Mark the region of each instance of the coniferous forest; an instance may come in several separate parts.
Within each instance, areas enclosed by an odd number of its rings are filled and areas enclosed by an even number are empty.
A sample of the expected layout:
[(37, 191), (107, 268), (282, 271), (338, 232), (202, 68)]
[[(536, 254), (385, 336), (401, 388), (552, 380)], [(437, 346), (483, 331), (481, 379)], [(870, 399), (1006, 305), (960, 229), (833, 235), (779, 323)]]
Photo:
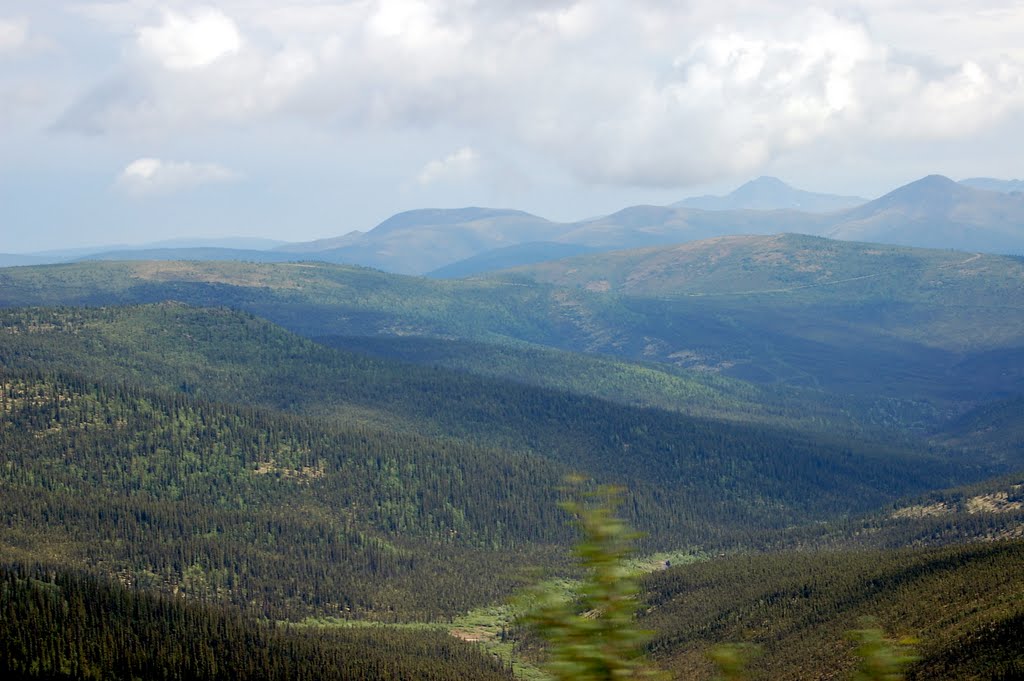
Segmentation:
[[(960, 321), (931, 296), (877, 282), (853, 299), (803, 292), (779, 304), (586, 290), (540, 269), (461, 282), (424, 280), (347, 266), (227, 263), (95, 263), (0, 271), (0, 676), (19, 679), (442, 679), (537, 678), (546, 646), (510, 613), (508, 603), (538, 584), (561, 584), (570, 595), (581, 573), (571, 553), (578, 531), (562, 504), (568, 475), (585, 491), (613, 484), (623, 489), (618, 515), (638, 533), (630, 566), (640, 574), (636, 626), (652, 631), (640, 654), (678, 679), (716, 678), (709, 655), (722, 644), (749, 644), (759, 651), (743, 672), (751, 679), (847, 678), (854, 673), (850, 633), (865, 616), (915, 645), (910, 679), (1022, 679), (1024, 508), (1024, 379), (1014, 361), (1024, 343), (1003, 320), (974, 340), (978, 318), (996, 319), (988, 307)], [(994, 275), (971, 282), (971, 294), (1008, 314), (1007, 281)], [(929, 326), (937, 341), (925, 347), (913, 329), (892, 322), (897, 304)]]
[(196, 603), (143, 591), (83, 573), (11, 566), (2, 569), (0, 620), (3, 636), (0, 646), (0, 671), (6, 679), (103, 679), (112, 678), (232, 680), (263, 679), (415, 680), (510, 679), (512, 675), (494, 660), (440, 632), (405, 632), (393, 629), (336, 629), (326, 632), (274, 626), (243, 615), (234, 609)]

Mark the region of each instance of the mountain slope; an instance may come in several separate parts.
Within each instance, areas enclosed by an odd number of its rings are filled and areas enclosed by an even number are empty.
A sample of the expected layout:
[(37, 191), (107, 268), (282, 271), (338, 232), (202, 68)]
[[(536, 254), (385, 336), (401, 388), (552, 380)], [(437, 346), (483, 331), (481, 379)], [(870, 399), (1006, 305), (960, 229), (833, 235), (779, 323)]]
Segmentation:
[[(718, 367), (729, 375), (753, 379), (794, 381), (813, 376), (814, 384), (842, 391), (861, 390), (884, 395), (952, 396), (959, 391), (989, 396), (1021, 393), (1023, 377), (1005, 362), (1024, 345), (1024, 306), (1024, 266), (1014, 258), (844, 242), (797, 235), (778, 235), (769, 237), (731, 237), (675, 246), (589, 255), (517, 269), (496, 277), (506, 281), (567, 287), (605, 297), (609, 304), (630, 309), (638, 333), (667, 344), (664, 350), (652, 352), (647, 357), (671, 362), (672, 356), (693, 366)], [(643, 323), (658, 314), (673, 322), (673, 332)]]
[(1002, 180), (993, 178), (979, 177), (961, 180), (960, 184), (979, 189), (1006, 193), (1019, 192), (1024, 191), (1024, 181), (1018, 179), (1010, 180)]
[(860, 241), (871, 241), (911, 246), (1002, 253), (1024, 253), (1024, 195), (998, 193), (974, 188), (938, 175), (932, 175), (899, 188), (876, 200), (842, 213), (824, 234), (833, 238)]
[(553, 483), (566, 469), (525, 453), (512, 454), (453, 441), (277, 413), (240, 404), (211, 404), (179, 394), (106, 384), (71, 376), (3, 370), (0, 406), (0, 550), (9, 561), (61, 563), (95, 571), (167, 593), (183, 591), (197, 599), (229, 603), (264, 616), (300, 618), (313, 613), (381, 618), (453, 614), (505, 596), (521, 582), (522, 564), (551, 561), (546, 545), (565, 541), (569, 530), (551, 510), (558, 496)]
[[(590, 398), (448, 371), (384, 362), (324, 348), (243, 314), (163, 306), (87, 311), (24, 310), (4, 314), (0, 342), (0, 361), (10, 370), (56, 370), (70, 366), (87, 375), (262, 408), (275, 407), (383, 429), (395, 434), (457, 438), (472, 448), (500, 446), (510, 452), (530, 452), (558, 470), (578, 469), (600, 480), (625, 482), (635, 488), (637, 521), (655, 542), (715, 542), (752, 525), (780, 525), (800, 518), (858, 511), (929, 486), (973, 479), (991, 470), (982, 463), (967, 466), (903, 447), (800, 433), (764, 426), (720, 422), (651, 409), (637, 409)], [(657, 522), (666, 513), (676, 519), (670, 524)]]
[(847, 433), (852, 437), (863, 437), (869, 432), (884, 438), (892, 437), (892, 422), (884, 415), (902, 411), (902, 418), (912, 419), (912, 406), (871, 397), (861, 400), (849, 395), (828, 394), (822, 391), (734, 380), (713, 372), (685, 370), (669, 364), (639, 362), (515, 343), (489, 343), (418, 337), (331, 336), (316, 338), (317, 342), (351, 351), (433, 367), (443, 367), (535, 386), (566, 391), (632, 406), (650, 407), (713, 419), (773, 424), (807, 432)]
[(625, 250), (582, 256), (517, 268), (506, 276), (548, 284), (645, 297), (738, 297), (756, 295), (775, 295), (780, 302), (786, 300), (810, 301), (835, 299), (880, 302), (928, 302), (940, 305), (964, 306), (982, 303), (987, 296), (998, 302), (1012, 304), (1024, 290), (1024, 265), (1015, 258), (834, 240), (796, 234), (778, 234), (767, 236), (739, 236), (718, 238), (672, 246)]
[(653, 573), (644, 583), (648, 608), (639, 623), (658, 632), (650, 644), (654, 657), (681, 679), (715, 679), (706, 657), (711, 645), (722, 643), (754, 643), (762, 649), (751, 665), (754, 678), (789, 680), (833, 677), (853, 667), (852, 643), (845, 632), (863, 627), (860, 617), (872, 616), (895, 637), (912, 636), (918, 639), (922, 659), (911, 668), (908, 678), (942, 680), (1017, 678), (1024, 668), (1024, 654), (1018, 644), (1024, 632), (1024, 585), (1018, 577), (1024, 566), (1024, 541), (910, 550), (854, 552), (802, 552), (721, 558)]
[(689, 198), (672, 205), (676, 207), (706, 210), (772, 210), (787, 209), (814, 213), (836, 211), (856, 206), (868, 202), (865, 198), (811, 192), (795, 188), (774, 177), (763, 176), (744, 184), (725, 196), (708, 195)]
[(156, 248), (131, 249), (108, 251), (93, 254), (77, 259), (83, 261), (92, 261), (97, 260), (120, 261), (134, 260), (139, 261), (233, 261), (256, 262), (285, 262), (303, 259), (293, 254), (276, 251), (211, 247), (164, 247)]
[(585, 254), (595, 249), (577, 244), (566, 244), (551, 242), (527, 242), (484, 252), (466, 259), (451, 263), (426, 274), (426, 276), (433, 278), (459, 278), (481, 274), (486, 272), (510, 268)]
[[(724, 251), (718, 241), (692, 247), (707, 252), (712, 269), (693, 280), (689, 295), (653, 295), (662, 277), (651, 278), (650, 293), (626, 296), (616, 291), (637, 263), (653, 255), (642, 251), (569, 260), (576, 272), (568, 276), (566, 264), (531, 267), (506, 276), (464, 281), (416, 279), (356, 268), (316, 264), (172, 263), (103, 263), (0, 270), (0, 305), (79, 304), (104, 305), (178, 300), (201, 306), (225, 305), (255, 313), (306, 336), (416, 336), (504, 343), (522, 342), (709, 371), (763, 383), (780, 383), (916, 402), (939, 400), (938, 411), (961, 408), (960, 402), (1020, 394), (1020, 375), (999, 370), (1000, 354), (1024, 347), (1021, 319), (1021, 260), (845, 243), (810, 237), (778, 237), (762, 241), (739, 241)], [(730, 273), (736, 280), (713, 285), (715, 272)], [(564, 276), (565, 289), (536, 280)], [(727, 295), (712, 295), (720, 284)]]
[(0, 673), (7, 681), (102, 679), (170, 679), (255, 681), (268, 679), (309, 678), (336, 681), (387, 681), (416, 679), (501, 681), (515, 678), (501, 664), (475, 647), (435, 630), (401, 630), (383, 627), (318, 630), (280, 627), (227, 609), (139, 591), (116, 581), (51, 567), (1, 567), (0, 575)]
[(735, 234), (770, 234), (782, 231), (819, 233), (828, 223), (823, 216), (793, 211), (716, 211), (654, 206), (633, 206), (604, 217), (575, 224), (556, 240), (561, 242), (581, 244), (604, 251), (673, 244)]
[(562, 226), (522, 211), (479, 208), (423, 209), (396, 214), (365, 233), (351, 233), (341, 238), (341, 244), (336, 246), (328, 240), (309, 244), (294, 244), (277, 249), (277, 253), (302, 253), (304, 257), (328, 262), (357, 264), (405, 274), (423, 274), (454, 262), (497, 248), (527, 242), (551, 240), (565, 230)]

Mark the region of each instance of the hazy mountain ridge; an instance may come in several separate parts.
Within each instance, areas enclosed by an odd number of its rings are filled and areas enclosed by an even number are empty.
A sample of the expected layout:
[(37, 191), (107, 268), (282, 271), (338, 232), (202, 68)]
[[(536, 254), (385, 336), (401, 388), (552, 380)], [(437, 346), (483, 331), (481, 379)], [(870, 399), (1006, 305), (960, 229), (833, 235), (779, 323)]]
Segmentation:
[(278, 248), (281, 253), (303, 253), (309, 258), (328, 262), (357, 264), (405, 274), (424, 274), (455, 262), (495, 249), (516, 245), (524, 242), (549, 241), (564, 231), (563, 226), (523, 211), (469, 207), (456, 209), (421, 209), (396, 214), (367, 232), (352, 232), (335, 242), (330, 240), (315, 243), (332, 246), (326, 249), (310, 250), (309, 245), (296, 244)]
[[(884, 293), (878, 286), (898, 287), (893, 299), (927, 299), (948, 305), (952, 294), (968, 304), (988, 287), (1008, 287), (1024, 296), (1024, 267), (1018, 258), (840, 240), (797, 234), (775, 234), (766, 236), (728, 236), (668, 246), (590, 254), (518, 268), (493, 276), (524, 277), (540, 283), (641, 296), (703, 296), (787, 293), (810, 296), (879, 297)], [(840, 293), (827, 288), (847, 284)], [(1003, 298), (1012, 303), (1013, 296)]]
[[(1013, 181), (976, 178), (957, 183), (940, 176), (930, 176), (897, 189), (874, 201), (797, 190), (774, 178), (760, 178), (744, 185), (726, 197), (689, 199), (670, 206), (631, 206), (609, 215), (575, 222), (559, 223), (518, 210), (481, 208), (421, 209), (396, 214), (367, 232), (353, 231), (341, 236), (253, 249), (254, 240), (180, 240), (180, 244), (154, 244), (146, 246), (86, 249), (73, 252), (0, 256), (0, 265), (41, 264), (84, 258), (125, 259), (234, 259), (264, 262), (309, 260), (368, 266), (391, 272), (422, 275), (468, 259), (481, 258), (464, 270), (476, 274), (491, 261), (499, 268), (533, 261), (548, 254), (536, 249), (520, 263), (511, 262), (509, 248), (543, 242), (596, 250), (614, 250), (681, 243), (722, 236), (792, 232), (851, 240), (998, 253), (1024, 253), (1024, 198)], [(553, 251), (552, 258), (565, 254)]]
[(966, 186), (941, 176), (932, 175), (900, 188), (876, 200), (842, 213), (839, 220), (824, 231), (824, 235), (845, 240), (870, 241), (920, 247), (1007, 253), (1024, 253), (1024, 195), (999, 193)]
[(676, 207), (709, 210), (793, 210), (816, 213), (821, 212), (831, 212), (853, 207), (868, 202), (866, 198), (813, 192), (797, 189), (777, 178), (768, 176), (763, 176), (748, 182), (724, 196), (707, 195), (685, 199), (672, 205)]
[(433, 278), (458, 278), (480, 274), (487, 272), (564, 258), (588, 253), (597, 249), (577, 244), (549, 242), (527, 242), (484, 252), (466, 259), (451, 263), (426, 274), (426, 276)]
[(212, 247), (183, 247), (148, 248), (142, 249), (128, 249), (95, 253), (75, 259), (79, 261), (106, 260), (122, 260), (149, 261), (153, 260), (172, 261), (232, 261), (255, 262), (291, 262), (297, 259), (294, 255), (272, 250), (236, 249)]
[(44, 256), (39, 256), (19, 254), (10, 254), (0, 253), (0, 267), (27, 266), (48, 264), (54, 261)]
[(674, 244), (736, 234), (770, 234), (782, 231), (791, 231), (817, 233), (823, 223), (821, 216), (793, 211), (756, 211), (750, 210), (728, 211), (713, 211), (655, 206), (634, 206), (605, 217), (576, 224), (556, 241), (585, 244), (604, 251)]
[[(1004, 370), (1006, 355), (1023, 346), (1021, 259), (850, 243), (796, 235), (722, 239), (672, 248), (584, 256), (498, 276), (468, 280), (426, 280), (347, 266), (320, 264), (170, 263), (95, 263), (0, 270), (0, 305), (90, 304), (103, 305), (178, 300), (202, 306), (226, 305), (250, 311), (307, 336), (414, 336), (502, 343), (521, 342), (712, 372), (760, 383), (838, 389), (862, 399), (909, 400), (927, 411), (954, 412), (994, 395), (1007, 397), (1021, 392), (1021, 377)], [(690, 264), (674, 272), (677, 249)], [(665, 257), (667, 275), (648, 265)]]
[(962, 179), (960, 184), (984, 190), (1008, 193), (1024, 191), (1024, 180), (1015, 179), (1011, 180), (1003, 180), (994, 178), (982, 177)]

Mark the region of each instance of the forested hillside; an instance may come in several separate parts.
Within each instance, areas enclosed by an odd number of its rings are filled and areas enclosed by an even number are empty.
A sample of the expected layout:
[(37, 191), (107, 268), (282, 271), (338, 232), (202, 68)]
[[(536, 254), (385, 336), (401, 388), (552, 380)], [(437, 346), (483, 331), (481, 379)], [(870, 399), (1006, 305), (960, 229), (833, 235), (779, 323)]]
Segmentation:
[(227, 306), (248, 311), (308, 337), (340, 336), (417, 337), (497, 343), (515, 342), (644, 361), (732, 377), (762, 385), (800, 386), (890, 410), (897, 427), (932, 427), (992, 397), (1021, 394), (1024, 377), (1005, 361), (1024, 346), (1019, 319), (1020, 266), (1011, 258), (845, 243), (807, 237), (750, 238), (722, 252), (712, 242), (683, 249), (717, 264), (681, 289), (656, 272), (633, 277), (627, 291), (613, 286), (619, 267), (603, 268), (608, 258), (631, 259), (636, 254), (602, 255), (574, 259), (572, 282), (580, 288), (562, 288), (539, 282), (527, 271), (506, 279), (440, 281), (403, 277), (365, 269), (321, 264), (169, 263), (100, 263), (0, 270), (0, 305), (123, 304), (177, 300), (200, 306)]
[(638, 518), (640, 526), (655, 539), (686, 543), (711, 540), (723, 527), (778, 527), (806, 518), (863, 511), (904, 494), (975, 479), (997, 470), (981, 460), (968, 464), (904, 446), (814, 435), (771, 427), (697, 419), (662, 410), (628, 407), (597, 399), (437, 369), (417, 368), (324, 348), (246, 315), (165, 305), (101, 310), (29, 310), (8, 312), (0, 359), (6, 366), (53, 370), (72, 365), (84, 374), (188, 394), (215, 401), (250, 404), (373, 426), (385, 430), (464, 438), (478, 445), (528, 451), (556, 465), (664, 495), (658, 503), (675, 519), (669, 524)]
[(1024, 650), (1018, 645), (1024, 635), (1024, 585), (1018, 576), (1024, 567), (1024, 543), (1017, 541), (916, 550), (797, 553), (733, 556), (657, 572), (644, 581), (645, 609), (639, 623), (656, 631), (649, 650), (676, 678), (713, 679), (706, 653), (710, 645), (723, 642), (756, 644), (761, 652), (751, 662), (751, 678), (779, 680), (841, 677), (853, 667), (852, 646), (846, 632), (862, 627), (859, 617), (871, 616), (893, 636), (914, 638), (921, 658), (911, 669), (909, 679), (1017, 679), (1024, 673)]
[(811, 388), (737, 380), (713, 372), (689, 370), (672, 364), (633, 361), (602, 355), (578, 353), (525, 343), (491, 343), (411, 336), (330, 336), (315, 338), (318, 343), (363, 354), (434, 367), (442, 367), (585, 395), (634, 406), (651, 407), (703, 417), (775, 425), (808, 432), (843, 433), (857, 439), (873, 435), (884, 439), (899, 438), (903, 429), (919, 429), (936, 420), (936, 407), (919, 400), (843, 394)]
[(566, 538), (569, 532), (555, 509), (556, 491), (549, 481), (559, 479), (563, 470), (535, 457), (476, 449), (459, 443), (352, 427), (336, 427), (238, 406), (207, 405), (183, 396), (165, 396), (127, 387), (109, 387), (71, 378), (7, 374), (3, 380), (3, 426), (0, 430), (4, 553), (25, 560), (48, 560), (93, 567), (139, 585), (237, 605), (279, 617), (302, 616), (315, 610), (344, 614), (350, 611), (381, 618), (458, 612), (506, 593), (519, 578), (514, 563), (547, 562), (544, 546)]
[(317, 679), (345, 681), (455, 681), (512, 679), (512, 675), (490, 656), (439, 631), (404, 631), (385, 628), (310, 630), (279, 627), (240, 614), (237, 610), (200, 604), (135, 589), (82, 573), (37, 567), (0, 566), (0, 675), (9, 680), (165, 679), (169, 681), (252, 681), (270, 679)]
[[(323, 264), (99, 263), (0, 271), (0, 501), (0, 554), (6, 562), (49, 565), (46, 572), (7, 578), (22, 601), (96, 579), (88, 592), (120, 604), (119, 583), (135, 598), (173, 598), (207, 606), (198, 619), (229, 617), (308, 659), (330, 660), (334, 646), (409, 646), (459, 658), (428, 635), (343, 632), (321, 643), (244, 618), (441, 622), (495, 605), (538, 579), (571, 576), (572, 519), (558, 507), (566, 474), (626, 486), (622, 515), (641, 532), (638, 550), (717, 558), (705, 566), (667, 570), (649, 578), (651, 608), (643, 622), (657, 631), (652, 654), (684, 678), (707, 670), (702, 651), (715, 642), (756, 641), (767, 651), (753, 670), (764, 678), (802, 678), (847, 664), (840, 639), (861, 614), (875, 614), (925, 637), (918, 678), (1017, 673), (1011, 647), (1021, 614), (1007, 605), (1017, 582), (976, 592), (963, 585), (1014, 573), (1024, 512), (1020, 504), (1020, 347), (1015, 270), (999, 269), (1003, 259), (891, 249), (873, 253), (823, 239), (744, 241), (703, 274), (664, 268), (706, 286), (780, 285), (785, 291), (691, 296), (683, 284), (626, 274), (622, 286), (648, 286), (642, 291), (531, 281), (525, 272), (478, 281), (433, 281)], [(42, 632), (39, 645), (13, 644), (20, 673), (98, 669), (90, 656), (113, 659), (105, 643), (75, 644)], [(954, 606), (946, 629), (934, 630), (914, 609), (929, 588)], [(120, 605), (98, 606), (121, 632), (137, 625), (115, 617)], [(504, 673), (504, 666), (476, 669), (476, 657), (462, 661), (471, 674)], [(150, 665), (139, 656), (115, 664)], [(886, 272), (868, 271), (876, 258)]]
[(1024, 180), (1012, 180), (1024, 156), (1024, 0), (764, 2), (665, 0), (0, 0), (0, 681), (1024, 681)]

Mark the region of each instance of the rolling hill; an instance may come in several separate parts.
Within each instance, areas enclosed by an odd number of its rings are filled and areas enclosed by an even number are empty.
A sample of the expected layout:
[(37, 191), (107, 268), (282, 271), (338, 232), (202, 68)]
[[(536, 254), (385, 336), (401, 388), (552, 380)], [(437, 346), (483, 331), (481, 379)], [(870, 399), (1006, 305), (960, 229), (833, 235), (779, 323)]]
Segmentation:
[(466, 259), (451, 263), (426, 274), (426, 276), (433, 278), (462, 278), (493, 271), (580, 255), (594, 251), (596, 249), (576, 244), (565, 244), (553, 242), (527, 242), (484, 252)]
[(853, 643), (846, 632), (864, 627), (863, 617), (870, 617), (896, 637), (913, 637), (921, 658), (909, 669), (908, 679), (969, 679), (1018, 678), (1024, 667), (1024, 656), (1018, 644), (1024, 631), (1023, 586), (1017, 576), (1024, 565), (1024, 543), (1017, 541), (936, 548), (889, 551), (801, 553), (797, 552), (726, 558), (664, 570), (651, 575), (644, 584), (647, 608), (639, 623), (657, 632), (649, 647), (655, 658), (678, 679), (716, 679), (706, 654), (712, 645), (729, 642), (758, 645), (760, 652), (751, 663), (752, 678), (786, 679), (841, 678), (853, 671)]
[(350, 231), (340, 236), (307, 242), (283, 243), (257, 239), (183, 240), (130, 248), (122, 246), (63, 252), (0, 256), (0, 266), (66, 262), (74, 259), (229, 260), (260, 262), (314, 261), (365, 266), (396, 273), (421, 275), (441, 271), (440, 277), (469, 276), (484, 271), (564, 257), (575, 248), (577, 253), (669, 245), (717, 237), (791, 232), (849, 240), (994, 253), (1024, 253), (1024, 233), (1020, 227), (1024, 208), (1018, 183), (977, 177), (957, 183), (936, 174), (899, 188), (874, 201), (798, 190), (774, 178), (764, 177), (750, 181), (725, 197), (696, 197), (668, 206), (630, 206), (610, 215), (560, 224), (522, 211), (490, 208), (422, 209), (398, 213), (366, 232)]
[(171, 263), (101, 263), (0, 270), (0, 305), (90, 304), (105, 305), (177, 300), (200, 306), (225, 305), (257, 314), (306, 336), (416, 336), (498, 343), (526, 343), (713, 372), (760, 383), (802, 386), (845, 394), (932, 404), (939, 418), (982, 400), (1021, 394), (1020, 375), (1002, 369), (1006, 356), (1024, 345), (1020, 315), (1021, 261), (1010, 258), (854, 244), (809, 237), (781, 236), (708, 242), (674, 249), (593, 255), (524, 269), (479, 281), (421, 280), (357, 268), (319, 264)]
[[(546, 478), (556, 480), (555, 470), (580, 470), (597, 479), (627, 483), (643, 496), (636, 503), (637, 522), (658, 542), (708, 541), (750, 524), (780, 525), (801, 517), (861, 511), (901, 495), (995, 471), (980, 461), (969, 466), (902, 446), (803, 433), (772, 426), (699, 419), (661, 410), (631, 407), (579, 395), (451, 371), (372, 359), (319, 346), (247, 315), (166, 305), (91, 311), (24, 310), (4, 313), (0, 361), (8, 371), (58, 371), (67, 366), (86, 376), (189, 395), (210, 401), (323, 417), (397, 436), (455, 438), (473, 448), (498, 448), (510, 452), (526, 452), (553, 467)], [(656, 521), (667, 513), (676, 519), (666, 526)], [(664, 499), (653, 517), (654, 498)]]
[(909, 303), (916, 302), (963, 307), (991, 302), (1012, 304), (1019, 293), (1024, 293), (1024, 265), (1015, 258), (844, 241), (796, 234), (724, 237), (670, 246), (592, 254), (516, 268), (505, 277), (597, 292), (656, 298), (774, 296), (779, 303), (828, 301)]
[[(841, 637), (864, 613), (924, 637), (917, 678), (967, 678), (974, 674), (1013, 674), (1019, 667), (1020, 476), (998, 478), (1023, 467), (1018, 409), (1023, 392), (1022, 259), (775, 234), (573, 257), (468, 280), (435, 280), (325, 263), (93, 262), (0, 270), (0, 372), (0, 550), (7, 560), (49, 566), (30, 580), (4, 572), (0, 592), (55, 604), (47, 622), (80, 615), (68, 571), (83, 569), (137, 589), (214, 605), (188, 617), (254, 639), (264, 634), (239, 613), (275, 619), (326, 615), (392, 621), (444, 619), (501, 600), (545, 570), (566, 574), (570, 529), (556, 505), (559, 479), (576, 469), (591, 481), (627, 484), (624, 514), (645, 534), (643, 550), (686, 549), (722, 554), (706, 564), (661, 571), (647, 579), (644, 624), (657, 630), (650, 653), (680, 676), (704, 673), (707, 645), (751, 641), (765, 649), (754, 670), (771, 678), (805, 678), (843, 670), (848, 658)], [(315, 644), (286, 629), (281, 640), (301, 657), (331, 658), (335, 646), (408, 645), (414, 667), (424, 646), (485, 677), (495, 671), (450, 643), (417, 636), (348, 633)], [(61, 665), (57, 642), (33, 647), (35, 659)], [(754, 556), (740, 550), (782, 546), (815, 549)], [(89, 592), (122, 603), (126, 594), (93, 584)], [(124, 633), (137, 625), (121, 619), (113, 626)]]
[(305, 244), (294, 244), (278, 247), (275, 252), (281, 254), (302, 255), (302, 259), (312, 259), (329, 262), (358, 264), (397, 273), (423, 274), (460, 260), (498, 248), (527, 242), (548, 241), (565, 230), (563, 226), (522, 211), (471, 207), (458, 209), (422, 209), (396, 214), (365, 233), (353, 232), (336, 241), (329, 240)]
[(1020, 322), (1024, 313), (1018, 301), (1024, 290), (1024, 269), (1015, 258), (844, 242), (797, 235), (778, 235), (767, 237), (731, 237), (677, 246), (596, 254), (526, 267), (495, 275), (495, 280), (566, 287), (606, 299), (608, 304), (628, 308), (635, 319), (671, 319), (676, 329), (664, 324), (660, 329), (634, 322), (650, 341), (648, 358), (709, 368), (743, 378), (800, 382), (801, 375), (816, 385), (894, 395), (1020, 394), (1022, 377), (1004, 361), (1024, 344)]

